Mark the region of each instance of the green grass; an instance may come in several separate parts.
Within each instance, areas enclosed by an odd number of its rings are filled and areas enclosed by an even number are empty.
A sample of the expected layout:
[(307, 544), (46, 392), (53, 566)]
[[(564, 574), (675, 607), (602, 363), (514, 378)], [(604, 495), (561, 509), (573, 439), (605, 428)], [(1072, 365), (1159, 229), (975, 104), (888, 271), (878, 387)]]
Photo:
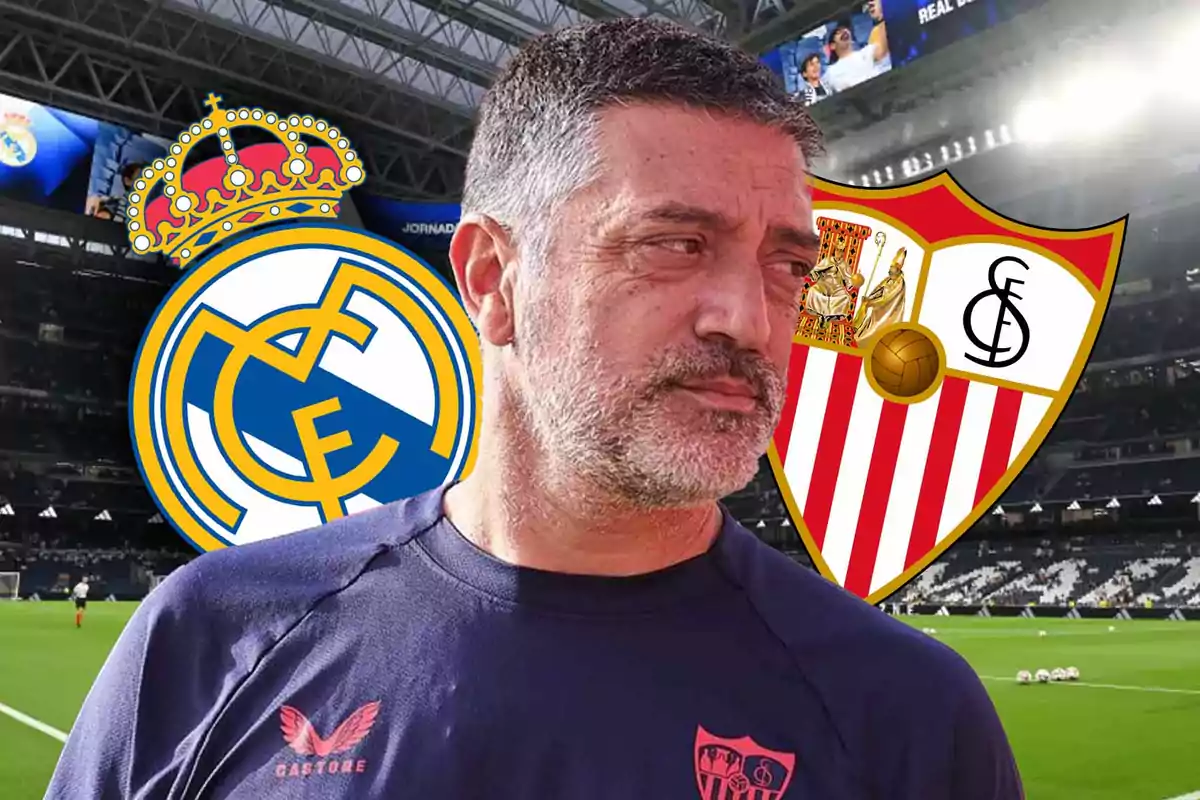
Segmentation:
[[(985, 680), (1012, 740), (1030, 800), (1161, 800), (1200, 790), (1200, 622), (1003, 619), (913, 617), (907, 620), (917, 627), (936, 629), (936, 637), (963, 654)], [(83, 630), (74, 628), (72, 606), (64, 602), (0, 604), (0, 702), (66, 732), (105, 657), (136, 604), (94, 602), (90, 605)], [(3, 800), (35, 800), (42, 796), (61, 748), (56, 740), (0, 714), (0, 787)], [(1079, 667), (1080, 683), (1018, 686), (1013, 679), (1019, 669)], [(1184, 690), (1176, 693), (1145, 690), (1150, 688)]]
[[(48, 601), (40, 603), (0, 603), (0, 702), (61, 731), (68, 732), (103, 661), (138, 604), (90, 602), (82, 629), (74, 626), (74, 604), (64, 601)], [(59, 741), (0, 714), (0, 796), (5, 800), (32, 800), (43, 797), (61, 748)]]

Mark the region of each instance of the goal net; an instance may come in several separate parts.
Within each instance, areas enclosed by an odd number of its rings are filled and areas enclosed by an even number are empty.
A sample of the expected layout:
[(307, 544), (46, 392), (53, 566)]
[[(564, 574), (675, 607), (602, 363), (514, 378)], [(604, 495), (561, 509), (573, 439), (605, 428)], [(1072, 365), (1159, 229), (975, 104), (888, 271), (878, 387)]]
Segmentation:
[(17, 600), (19, 596), (20, 572), (0, 572), (0, 600)]

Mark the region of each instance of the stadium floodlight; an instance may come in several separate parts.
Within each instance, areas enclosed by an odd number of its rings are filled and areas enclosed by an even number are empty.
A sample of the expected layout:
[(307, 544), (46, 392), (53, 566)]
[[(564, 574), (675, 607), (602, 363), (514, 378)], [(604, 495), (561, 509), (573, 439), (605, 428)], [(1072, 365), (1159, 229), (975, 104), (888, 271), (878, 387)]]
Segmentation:
[(1200, 104), (1200, 82), (1180, 77), (1191, 75), (1194, 66), (1190, 54), (1197, 37), (1200, 37), (1200, 17), (1196, 17), (1192, 23), (1181, 25), (1177, 31), (1176, 43), (1165, 48), (1166, 58), (1161, 65), (1162, 85), (1171, 87), (1174, 98), (1182, 99), (1189, 104)]
[(1060, 118), (1053, 105), (1048, 101), (1041, 99), (1035, 99), (1027, 102), (1017, 110), (1014, 120), (1014, 130), (1018, 140), (1033, 144), (1043, 144), (1051, 141), (1059, 135)]
[(20, 572), (5, 571), (0, 573), (0, 600), (15, 600), (19, 599)]
[[(1070, 130), (1065, 132), (1074, 138), (1094, 140), (1108, 136), (1118, 128), (1141, 113), (1140, 103), (1147, 96), (1141, 89), (1141, 76), (1139, 70), (1108, 63), (1102, 71), (1085, 67), (1065, 85), (1057, 105), (1059, 114), (1064, 124), (1071, 124)], [(1121, 96), (1124, 100), (1118, 104), (1107, 102), (1106, 97)]]

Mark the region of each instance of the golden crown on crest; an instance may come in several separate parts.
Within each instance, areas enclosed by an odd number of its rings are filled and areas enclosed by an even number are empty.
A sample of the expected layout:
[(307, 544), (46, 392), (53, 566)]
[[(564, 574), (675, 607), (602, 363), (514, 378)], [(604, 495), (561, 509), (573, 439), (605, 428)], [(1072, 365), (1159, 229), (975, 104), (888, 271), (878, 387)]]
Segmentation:
[[(161, 252), (185, 266), (203, 251), (257, 225), (301, 217), (335, 217), (343, 194), (366, 179), (358, 155), (338, 129), (310, 115), (285, 117), (259, 108), (222, 109), (220, 96), (210, 93), (205, 103), (211, 110), (207, 116), (180, 134), (164, 158), (157, 159), (137, 177), (128, 195), (127, 230), (135, 253)], [(236, 148), (232, 138), (234, 130), (253, 128), (272, 134), (277, 141)], [(186, 159), (197, 145), (216, 136), (222, 154), (183, 169)]]

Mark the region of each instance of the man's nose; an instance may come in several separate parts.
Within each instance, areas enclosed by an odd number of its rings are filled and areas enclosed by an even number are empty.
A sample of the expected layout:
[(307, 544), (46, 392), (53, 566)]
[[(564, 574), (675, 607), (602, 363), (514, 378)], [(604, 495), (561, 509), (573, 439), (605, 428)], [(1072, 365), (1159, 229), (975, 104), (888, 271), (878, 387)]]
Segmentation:
[(741, 349), (764, 352), (770, 338), (770, 324), (764, 278), (761, 267), (751, 258), (749, 267), (730, 267), (714, 270), (701, 295), (694, 331), (701, 339), (717, 336), (729, 338)]

